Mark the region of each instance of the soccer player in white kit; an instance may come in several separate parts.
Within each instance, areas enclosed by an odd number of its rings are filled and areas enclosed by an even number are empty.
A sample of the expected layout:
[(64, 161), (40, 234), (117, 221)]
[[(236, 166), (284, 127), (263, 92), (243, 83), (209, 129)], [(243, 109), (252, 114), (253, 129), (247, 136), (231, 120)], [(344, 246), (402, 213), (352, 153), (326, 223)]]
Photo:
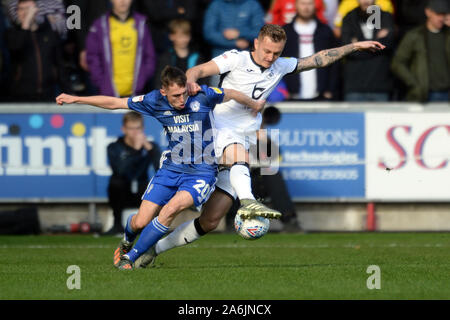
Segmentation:
[[(252, 193), (249, 169), (249, 147), (251, 143), (256, 143), (256, 132), (260, 127), (262, 117), (259, 112), (255, 118), (250, 109), (232, 101), (217, 106), (214, 112), (214, 120), (217, 131), (215, 139), (215, 151), (222, 168), (218, 175), (216, 189), (204, 206), (200, 217), (182, 224), (148, 251), (137, 264), (144, 267), (153, 262), (157, 255), (172, 248), (190, 243), (216, 228), (222, 218), (230, 209), (236, 196), (240, 199), (241, 205), (237, 213), (244, 217), (261, 216), (271, 218), (280, 218), (281, 214), (277, 211), (270, 209), (256, 201)], [(366, 50), (374, 52), (385, 49), (381, 43), (374, 41), (355, 42), (345, 46), (321, 51), (309, 57), (299, 59), (293, 58), (280, 58), (286, 42), (286, 34), (280, 26), (268, 24), (261, 28), (258, 38), (254, 40), (254, 51), (240, 51), (234, 50), (228, 51), (206, 63), (193, 67), (187, 71), (187, 89), (189, 94), (194, 95), (200, 90), (200, 86), (196, 83), (198, 79), (214, 75), (221, 75), (221, 81), (220, 86), (224, 88), (236, 89), (257, 100), (266, 98), (286, 74), (300, 72), (316, 68), (325, 67), (351, 53)]]

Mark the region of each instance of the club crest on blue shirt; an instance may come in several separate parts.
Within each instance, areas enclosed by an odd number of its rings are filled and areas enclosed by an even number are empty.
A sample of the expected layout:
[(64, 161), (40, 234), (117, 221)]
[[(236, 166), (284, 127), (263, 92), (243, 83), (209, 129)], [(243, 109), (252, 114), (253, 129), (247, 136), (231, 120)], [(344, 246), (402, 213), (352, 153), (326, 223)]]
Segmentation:
[(200, 103), (198, 101), (194, 101), (190, 103), (190, 107), (192, 111), (197, 112), (198, 112), (200, 108)]

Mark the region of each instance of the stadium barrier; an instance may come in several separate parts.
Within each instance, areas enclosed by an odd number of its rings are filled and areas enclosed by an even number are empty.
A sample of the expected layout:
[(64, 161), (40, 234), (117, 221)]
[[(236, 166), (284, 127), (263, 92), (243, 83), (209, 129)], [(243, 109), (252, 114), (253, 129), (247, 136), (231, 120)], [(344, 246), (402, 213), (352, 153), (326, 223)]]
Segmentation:
[[(449, 104), (371, 103), (301, 103), (287, 102), (274, 105), (282, 111), (280, 123), (266, 128), (273, 140), (279, 144), (281, 161), (277, 166), (281, 171), (293, 200), (298, 203), (364, 203), (367, 207), (366, 230), (375, 230), (375, 203), (448, 203), (450, 198), (450, 112)], [(60, 107), (52, 104), (2, 104), (0, 111), (0, 203), (106, 203), (106, 187), (111, 172), (107, 162), (106, 147), (119, 136), (123, 111), (108, 111), (80, 105)], [(160, 124), (150, 117), (144, 117), (147, 137), (165, 147), (167, 143)]]

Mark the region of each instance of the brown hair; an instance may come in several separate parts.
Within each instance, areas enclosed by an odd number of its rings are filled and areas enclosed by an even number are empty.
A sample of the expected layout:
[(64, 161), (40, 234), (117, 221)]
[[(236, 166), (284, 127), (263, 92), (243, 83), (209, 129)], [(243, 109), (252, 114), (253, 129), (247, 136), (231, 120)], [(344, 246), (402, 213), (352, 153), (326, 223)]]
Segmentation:
[(189, 21), (185, 19), (180, 19), (175, 19), (170, 21), (168, 25), (169, 33), (172, 34), (177, 33), (175, 32), (180, 31), (184, 34), (189, 35), (191, 34), (191, 25)]
[(173, 84), (177, 84), (178, 86), (182, 87), (186, 86), (187, 79), (185, 73), (180, 69), (176, 67), (170, 66), (169, 65), (165, 67), (161, 73), (161, 84), (163, 88), (167, 88)]
[(143, 124), (144, 123), (143, 116), (139, 113), (132, 111), (128, 112), (123, 116), (122, 122), (122, 125), (125, 126), (127, 122), (135, 122), (139, 121)]
[(261, 28), (259, 32), (258, 37), (261, 41), (264, 37), (268, 37), (274, 42), (278, 42), (285, 41), (288, 39), (284, 30), (281, 26), (273, 24), (266, 24)]

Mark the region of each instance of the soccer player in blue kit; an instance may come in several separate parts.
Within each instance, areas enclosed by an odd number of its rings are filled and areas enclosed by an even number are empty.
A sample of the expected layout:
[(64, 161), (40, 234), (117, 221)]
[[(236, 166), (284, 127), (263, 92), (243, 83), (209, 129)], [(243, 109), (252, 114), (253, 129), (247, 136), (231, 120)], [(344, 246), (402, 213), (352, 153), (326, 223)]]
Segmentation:
[[(75, 103), (84, 104), (107, 109), (131, 109), (143, 114), (155, 117), (163, 126), (169, 141), (169, 150), (163, 153), (161, 161), (162, 165), (150, 182), (142, 198), (142, 202), (137, 214), (132, 215), (128, 218), (124, 236), (114, 254), (114, 265), (122, 270), (132, 269), (136, 260), (166, 234), (172, 221), (179, 212), (194, 205), (198, 207), (206, 201), (214, 189), (217, 172), (217, 165), (214, 152), (212, 111), (216, 105), (232, 99), (253, 109), (256, 115), (264, 106), (264, 100), (257, 101), (238, 91), (230, 89), (211, 88), (203, 85), (200, 92), (194, 96), (187, 96), (186, 77), (183, 71), (175, 67), (167, 66), (162, 72), (161, 77), (162, 89), (154, 90), (145, 95), (128, 98), (121, 98), (101, 96), (80, 97), (62, 94), (55, 99), (58, 105)], [(133, 248), (133, 243), (140, 231), (141, 235)]]

